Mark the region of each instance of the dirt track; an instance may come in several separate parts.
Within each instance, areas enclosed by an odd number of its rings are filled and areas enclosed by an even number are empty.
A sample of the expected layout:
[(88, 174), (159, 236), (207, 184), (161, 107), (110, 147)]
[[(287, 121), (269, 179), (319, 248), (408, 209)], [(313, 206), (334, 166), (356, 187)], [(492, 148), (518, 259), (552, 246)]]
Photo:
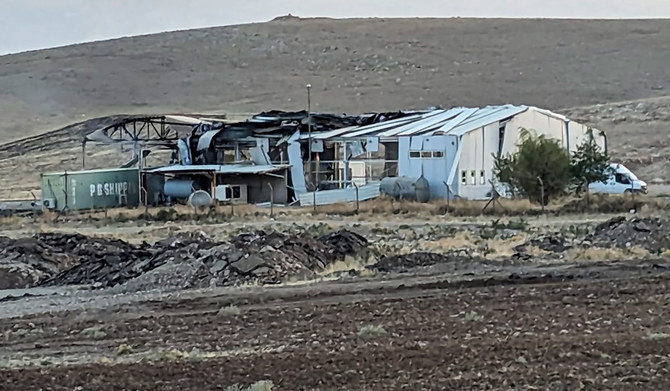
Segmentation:
[[(554, 272), (515, 277), (477, 278), (471, 283), (459, 283), (446, 275), (409, 279), (325, 284), (251, 291), (230, 296), (224, 293), (124, 305), (97, 311), (57, 313), (3, 321), (2, 362), (24, 365), (32, 359), (32, 367), (0, 370), (7, 389), (89, 390), (134, 389), (222, 389), (232, 384), (248, 384), (261, 380), (271, 380), (278, 389), (511, 389), (582, 389), (666, 389), (670, 349), (665, 339), (670, 331), (667, 317), (669, 298), (668, 263), (648, 263), (640, 268), (631, 263), (608, 263), (578, 268), (570, 272)], [(381, 325), (388, 334), (366, 340), (357, 334), (363, 325)], [(240, 308), (241, 314), (222, 318), (217, 312), (232, 302)], [(118, 355), (122, 343), (132, 345), (132, 353)], [(97, 326), (101, 336), (85, 331)], [(22, 329), (39, 331), (17, 333)]]

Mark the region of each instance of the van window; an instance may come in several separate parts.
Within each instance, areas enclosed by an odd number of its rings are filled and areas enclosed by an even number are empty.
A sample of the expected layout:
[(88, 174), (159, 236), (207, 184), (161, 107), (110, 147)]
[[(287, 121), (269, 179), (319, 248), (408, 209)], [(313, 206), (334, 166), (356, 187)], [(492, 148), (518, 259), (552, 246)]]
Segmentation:
[(616, 182), (623, 184), (629, 184), (631, 183), (629, 179), (626, 175), (619, 173), (617, 173), (616, 176)]

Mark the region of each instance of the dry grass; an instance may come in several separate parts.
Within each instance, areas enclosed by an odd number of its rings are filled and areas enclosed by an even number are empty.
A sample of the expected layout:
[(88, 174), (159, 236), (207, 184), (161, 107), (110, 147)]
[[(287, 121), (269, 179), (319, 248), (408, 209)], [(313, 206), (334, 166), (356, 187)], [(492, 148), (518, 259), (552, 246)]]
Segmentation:
[(318, 274), (325, 276), (348, 271), (353, 270), (360, 272), (367, 271), (366, 266), (370, 265), (376, 261), (376, 259), (363, 259), (346, 256), (344, 260), (337, 261), (327, 265), (325, 269)]
[[(416, 217), (417, 215), (426, 216), (446, 215), (461, 216), (500, 215), (534, 215), (540, 212), (539, 206), (531, 204), (528, 200), (514, 199), (501, 199), (499, 204), (491, 205), (484, 211), (487, 201), (460, 200), (436, 200), (426, 203), (422, 203), (411, 201), (398, 201), (385, 197), (378, 198), (359, 203), (359, 214), (363, 215), (404, 216)], [(355, 213), (355, 203), (339, 203), (330, 205), (317, 206), (316, 214), (345, 215), (351, 215)], [(313, 212), (313, 206), (302, 208)]]
[(592, 247), (587, 248), (574, 248), (567, 251), (564, 259), (567, 261), (599, 261), (621, 259), (638, 258), (650, 255), (647, 250), (637, 247), (625, 249), (614, 247), (610, 248)]

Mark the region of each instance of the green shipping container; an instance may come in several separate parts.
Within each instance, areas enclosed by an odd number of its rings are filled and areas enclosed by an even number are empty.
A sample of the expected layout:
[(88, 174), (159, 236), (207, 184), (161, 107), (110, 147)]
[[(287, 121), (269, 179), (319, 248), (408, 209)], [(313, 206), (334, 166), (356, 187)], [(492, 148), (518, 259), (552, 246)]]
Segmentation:
[(42, 174), (41, 179), (42, 201), (45, 208), (62, 211), (66, 209), (73, 210), (100, 209), (125, 206), (132, 207), (138, 206), (140, 202), (139, 191), (139, 170), (135, 168), (120, 168), (116, 169), (107, 169), (51, 173)]

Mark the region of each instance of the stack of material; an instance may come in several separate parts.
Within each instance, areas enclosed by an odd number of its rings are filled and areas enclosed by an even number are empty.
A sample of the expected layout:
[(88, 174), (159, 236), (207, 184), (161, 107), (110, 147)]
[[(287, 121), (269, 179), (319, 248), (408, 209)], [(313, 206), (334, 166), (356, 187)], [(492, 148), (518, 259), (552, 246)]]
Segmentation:
[(0, 237), (0, 289), (22, 288), (36, 285), (55, 276), (62, 271), (80, 263), (84, 259), (89, 259), (101, 262), (114, 262), (127, 257), (129, 253), (136, 257), (146, 257), (151, 255), (146, 246), (132, 246), (122, 241), (98, 238), (92, 238), (76, 234), (42, 233), (29, 238), (12, 239), (5, 237)]
[(641, 247), (652, 253), (658, 254), (670, 249), (670, 221), (659, 218), (637, 218), (627, 219), (624, 217), (615, 217), (597, 226), (593, 235), (589, 235), (586, 240), (596, 245), (609, 247), (613, 245), (620, 248)]
[(313, 278), (329, 264), (346, 256), (362, 256), (367, 246), (367, 239), (350, 231), (342, 230), (318, 238), (307, 234), (287, 235), (273, 231), (258, 231), (240, 235), (228, 242), (216, 242), (202, 234), (179, 235), (153, 244), (136, 247), (125, 243), (105, 256), (98, 254), (77, 258), (75, 265), (42, 282), (47, 285), (90, 284), (101, 287), (124, 286), (123, 290), (175, 289), (212, 286), (232, 286), (251, 283), (274, 284), (294, 278)]

